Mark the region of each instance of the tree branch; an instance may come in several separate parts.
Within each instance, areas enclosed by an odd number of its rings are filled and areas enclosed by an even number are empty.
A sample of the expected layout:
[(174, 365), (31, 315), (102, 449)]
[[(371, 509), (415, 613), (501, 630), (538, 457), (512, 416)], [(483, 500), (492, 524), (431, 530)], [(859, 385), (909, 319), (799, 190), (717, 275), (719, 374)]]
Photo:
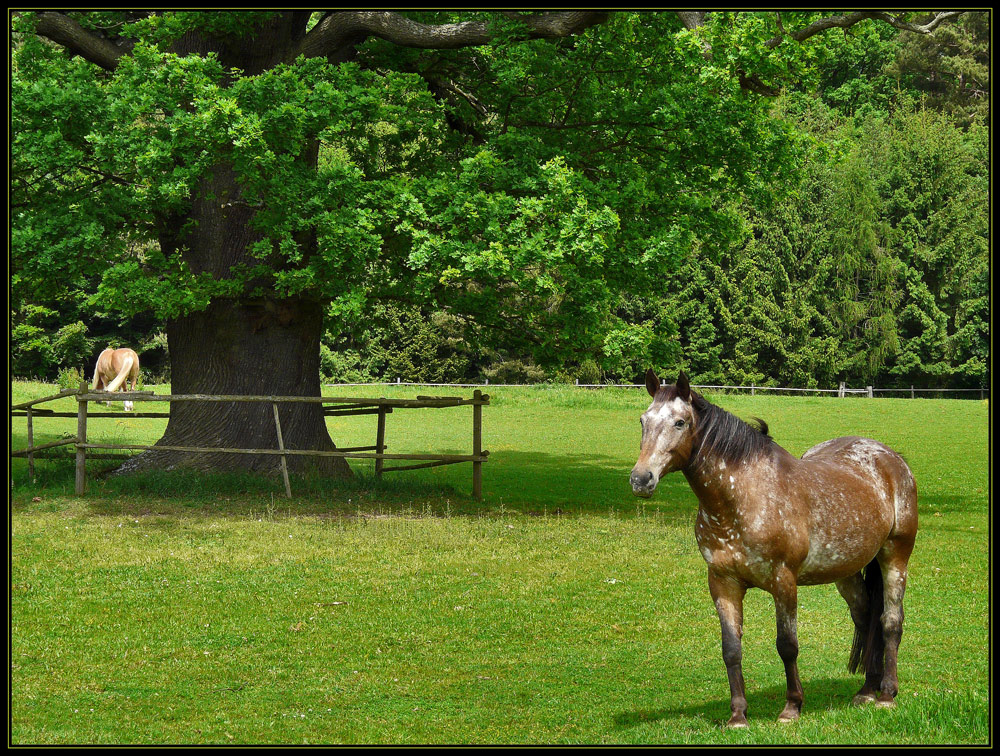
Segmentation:
[(120, 48), (103, 37), (85, 29), (73, 19), (62, 13), (46, 11), (38, 14), (37, 18), (36, 33), (64, 46), (67, 50), (107, 70), (114, 70), (118, 61), (128, 50)]
[(450, 79), (444, 79), (429, 73), (421, 73), (422, 78), (426, 81), (429, 91), (435, 99), (447, 106), (445, 117), (449, 125), (456, 131), (472, 138), (474, 144), (483, 144), (487, 139), (474, 123), (470, 123), (460, 116), (455, 105), (456, 97), (467, 103), (480, 117), (485, 118), (489, 116), (488, 109), (473, 95), (464, 91)]
[[(800, 42), (831, 28), (848, 28), (866, 19), (876, 19), (881, 20), (900, 30), (923, 34), (929, 34), (945, 21), (962, 15), (963, 11), (938, 12), (932, 20), (922, 25), (905, 22), (901, 16), (894, 16), (888, 12), (872, 11), (860, 11), (842, 15), (822, 18), (796, 31), (789, 33), (783, 27), (780, 13), (776, 13), (778, 26), (781, 33), (765, 43), (768, 48), (774, 48), (781, 44), (786, 37)], [(675, 11), (685, 28), (690, 30), (704, 25), (707, 12), (701, 11)]]
[(703, 11), (677, 11), (677, 16), (685, 27), (690, 30), (703, 25), (707, 12)]
[(962, 15), (965, 11), (952, 11), (948, 12), (939, 12), (931, 21), (926, 24), (922, 25), (911, 24), (903, 21), (899, 18), (894, 18), (888, 13), (882, 12), (876, 13), (874, 17), (885, 21), (895, 28), (906, 31), (923, 34), (928, 34), (934, 31), (942, 22)]
[[(292, 59), (301, 55), (309, 57), (340, 57), (346, 47), (355, 46), (372, 35), (400, 46), (430, 49), (455, 49), (489, 43), (494, 37), (488, 21), (482, 20), (443, 24), (423, 24), (392, 11), (345, 11), (329, 14), (313, 28), (290, 55)], [(569, 36), (606, 20), (608, 13), (593, 11), (563, 11), (543, 13), (538, 15), (515, 15), (524, 25), (529, 38), (555, 38)]]
[[(902, 17), (879, 11), (859, 11), (851, 13), (819, 19), (797, 31), (787, 32), (784, 27), (780, 13), (776, 13), (777, 23), (780, 33), (766, 42), (765, 46), (772, 49), (780, 45), (786, 38), (800, 42), (832, 28), (847, 29), (867, 19), (875, 19), (883, 21), (898, 29), (927, 35), (945, 21), (962, 15), (962, 11), (938, 12), (932, 20), (923, 25), (908, 23)], [(777, 96), (780, 90), (764, 83), (755, 74), (738, 71), (741, 88), (768, 96)], [(678, 17), (687, 29), (695, 29), (705, 24), (706, 12), (698, 11), (676, 11)], [(711, 58), (711, 49), (707, 42), (702, 41), (703, 53), (707, 60)]]
[[(938, 27), (942, 22), (961, 15), (962, 11), (939, 12), (931, 21), (923, 25), (911, 24), (886, 12), (870, 11), (865, 11), (820, 19), (799, 30), (789, 33), (788, 37), (800, 42), (826, 30), (832, 28), (848, 28), (866, 19), (876, 19), (884, 21), (897, 29), (923, 34), (928, 34)], [(767, 42), (766, 46), (770, 48), (777, 47), (784, 40), (784, 35), (778, 35)]]
[(777, 97), (780, 93), (781, 89), (768, 85), (760, 80), (756, 74), (747, 75), (745, 71), (738, 71), (740, 87), (745, 90), (752, 91), (770, 97)]

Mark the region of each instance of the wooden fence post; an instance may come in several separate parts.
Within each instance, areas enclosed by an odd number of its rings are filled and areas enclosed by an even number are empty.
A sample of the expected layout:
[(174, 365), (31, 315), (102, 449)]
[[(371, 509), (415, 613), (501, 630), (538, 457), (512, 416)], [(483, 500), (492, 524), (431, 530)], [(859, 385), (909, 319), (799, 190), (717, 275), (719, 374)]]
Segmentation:
[[(386, 411), (385, 406), (380, 404), (378, 408), (377, 433), (376, 444), (376, 453), (380, 455), (384, 453), (385, 446), (384, 441), (385, 435)], [(375, 473), (377, 478), (381, 478), (384, 461), (381, 457), (376, 457), (375, 462)]]
[(873, 387), (869, 385), (870, 386), (866, 386), (868, 399), (869, 398), (873, 398)]
[(915, 398), (915, 394), (914, 387), (915, 386), (911, 385), (911, 399)]
[[(481, 455), (482, 405), (481, 401), (482, 393), (478, 388), (474, 392), (473, 419), (473, 453), (478, 459)], [(482, 462), (477, 459), (473, 464), (473, 497), (476, 499), (482, 499)]]
[[(292, 499), (290, 484), (287, 467), (287, 455), (281, 454), (281, 468), (287, 497)], [(280, 425), (278, 407), (277, 403), (272, 403), (277, 435), (278, 445), (279, 450), (284, 451), (283, 439)]]
[(88, 392), (88, 382), (84, 380), (80, 384), (78, 398), (78, 421), (76, 451), (75, 491), (76, 495), (83, 495), (86, 489), (85, 478), (86, 449), (82, 446), (87, 443), (87, 400), (80, 398)]
[[(34, 447), (33, 436), (33, 429), (32, 410), (30, 406), (26, 409), (27, 427), (27, 438), (29, 450)], [(29, 478), (33, 484), (35, 480), (35, 475), (33, 454), (30, 450), (27, 455), (29, 470)]]
[(846, 383), (840, 380), (838, 390), (838, 398), (843, 398), (846, 394)]

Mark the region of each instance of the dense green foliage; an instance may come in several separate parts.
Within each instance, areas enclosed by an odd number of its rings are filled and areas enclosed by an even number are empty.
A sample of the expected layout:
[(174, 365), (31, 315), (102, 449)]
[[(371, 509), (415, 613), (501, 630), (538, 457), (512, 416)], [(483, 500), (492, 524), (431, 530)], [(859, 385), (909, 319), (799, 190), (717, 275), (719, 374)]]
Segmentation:
[(813, 132), (824, 144), (826, 154), (807, 158), (794, 194), (765, 210), (747, 206), (746, 240), (714, 256), (708, 252), (692, 257), (668, 281), (678, 293), (676, 318), (692, 369), (707, 381), (829, 387), (839, 380), (881, 385), (984, 386), (988, 378), (988, 131), (979, 122), (962, 131), (936, 111), (899, 108), (892, 116), (871, 109), (852, 119), (833, 118), (828, 108), (818, 101), (787, 97), (787, 115), (802, 122), (830, 124), (822, 133)]
[[(648, 366), (689, 369), (696, 381), (811, 386), (860, 381), (881, 385), (978, 386), (988, 383), (988, 13), (969, 13), (927, 35), (903, 33), (874, 20), (798, 43), (766, 44), (778, 31), (774, 14), (716, 13), (698, 30), (685, 29), (674, 13), (620, 13), (572, 38), (526, 41), (519, 22), (491, 13), (492, 43), (454, 50), (418, 49), (372, 38), (349, 63), (304, 56), (251, 73), (228, 68), (214, 55), (175, 55), (167, 49), (189, 29), (205, 29), (237, 46), (274, 15), (177, 13), (140, 19), (122, 27), (137, 43), (112, 72), (102, 70), (34, 35), (34, 14), (15, 14), (12, 74), (12, 367), (15, 375), (54, 376), (61, 367), (84, 367), (110, 340), (150, 350), (143, 364), (166, 369), (164, 323), (221, 297), (300, 296), (327, 303), (322, 372), (327, 380), (458, 380), (507, 375), (529, 380), (633, 380)], [(247, 237), (252, 259), (222, 271), (197, 270), (172, 252), (182, 233), (165, 219), (211, 193), (203, 180), (222, 164), (237, 175), (243, 194), (218, 200), (251, 210)], [(116, 13), (75, 14), (85, 28), (119, 28)], [(740, 87), (745, 72), (783, 92), (772, 99)], [(785, 27), (802, 26), (815, 15), (783, 12)], [(463, 14), (417, 13), (418, 20), (438, 24)]]

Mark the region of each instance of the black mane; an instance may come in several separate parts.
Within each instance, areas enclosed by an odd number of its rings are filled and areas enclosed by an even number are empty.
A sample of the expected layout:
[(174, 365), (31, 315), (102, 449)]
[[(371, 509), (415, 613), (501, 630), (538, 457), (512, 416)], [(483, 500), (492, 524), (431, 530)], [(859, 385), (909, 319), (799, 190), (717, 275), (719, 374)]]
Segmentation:
[[(775, 443), (769, 432), (767, 422), (755, 417), (752, 424), (711, 403), (698, 393), (691, 391), (690, 400), (697, 416), (695, 427), (695, 446), (692, 452), (692, 459), (707, 455), (719, 456), (728, 466), (737, 465), (769, 452)], [(676, 386), (668, 385), (661, 389), (665, 402), (677, 397)]]
[(696, 452), (700, 455), (710, 454), (718, 456), (728, 465), (736, 465), (769, 452), (775, 441), (770, 437), (767, 423), (759, 418), (753, 418), (754, 424), (749, 423), (713, 404), (700, 395), (692, 391), (692, 404), (697, 414), (696, 435)]

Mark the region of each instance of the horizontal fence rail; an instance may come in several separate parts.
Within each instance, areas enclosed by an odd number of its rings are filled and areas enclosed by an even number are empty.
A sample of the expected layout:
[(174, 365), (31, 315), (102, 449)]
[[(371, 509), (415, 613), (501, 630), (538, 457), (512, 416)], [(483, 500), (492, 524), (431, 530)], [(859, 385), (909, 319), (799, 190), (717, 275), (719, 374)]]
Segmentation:
[[(34, 458), (52, 458), (37, 452), (71, 444), (75, 447), (76, 469), (75, 490), (81, 496), (85, 491), (85, 466), (87, 458), (118, 459), (129, 457), (121, 454), (87, 454), (92, 450), (128, 450), (239, 454), (278, 455), (286, 494), (292, 497), (286, 459), (291, 456), (333, 457), (374, 460), (376, 477), (388, 472), (418, 469), (469, 462), (473, 464), (473, 497), (482, 497), (482, 466), (490, 453), (482, 449), (482, 407), (489, 404), (490, 397), (477, 389), (471, 399), (451, 396), (418, 396), (414, 399), (354, 397), (177, 394), (157, 395), (152, 391), (120, 392), (92, 391), (84, 381), (78, 390), (65, 389), (56, 394), (10, 406), (11, 417), (27, 417), (28, 448), (10, 451), (10, 457), (27, 457), (30, 477), (34, 480)], [(88, 402), (166, 402), (170, 403), (190, 401), (271, 403), (273, 409), (277, 448), (260, 449), (207, 447), (197, 446), (87, 443)], [(399, 409), (458, 407), (470, 405), (473, 409), (473, 452), (469, 454), (435, 454), (431, 453), (401, 454), (385, 452), (386, 416)], [(323, 404), (323, 416), (378, 415), (375, 445), (342, 447), (332, 451), (287, 449), (284, 445), (278, 410), (278, 403), (300, 403)], [(78, 417), (77, 436), (35, 446), (33, 420), (41, 417)], [(170, 418), (170, 413), (126, 411), (90, 414), (88, 418)], [(41, 404), (70, 396), (78, 402), (78, 412), (59, 412), (37, 407)], [(386, 460), (415, 462), (415, 464), (384, 466)]]
[[(984, 399), (990, 392), (989, 387), (975, 388), (931, 388), (905, 387), (883, 388), (868, 386), (861, 388), (852, 388), (844, 386), (830, 389), (818, 388), (783, 387), (752, 385), (692, 384), (692, 388), (698, 389), (744, 391), (748, 391), (752, 394), (759, 391), (794, 392), (844, 395), (849, 394), (866, 395), (870, 396), (875, 393), (910, 393), (912, 397), (917, 393), (977, 393)], [(615, 383), (590, 384), (577, 382), (572, 384), (552, 383), (519, 384), (509, 383), (490, 383), (488, 379), (481, 383), (452, 383), (408, 382), (397, 379), (396, 381), (360, 383), (332, 383), (324, 384), (327, 388), (344, 387), (380, 386), (445, 387), (465, 388), (486, 387), (500, 387), (525, 388), (555, 386), (568, 386), (576, 388), (628, 388), (645, 389), (645, 384)]]

